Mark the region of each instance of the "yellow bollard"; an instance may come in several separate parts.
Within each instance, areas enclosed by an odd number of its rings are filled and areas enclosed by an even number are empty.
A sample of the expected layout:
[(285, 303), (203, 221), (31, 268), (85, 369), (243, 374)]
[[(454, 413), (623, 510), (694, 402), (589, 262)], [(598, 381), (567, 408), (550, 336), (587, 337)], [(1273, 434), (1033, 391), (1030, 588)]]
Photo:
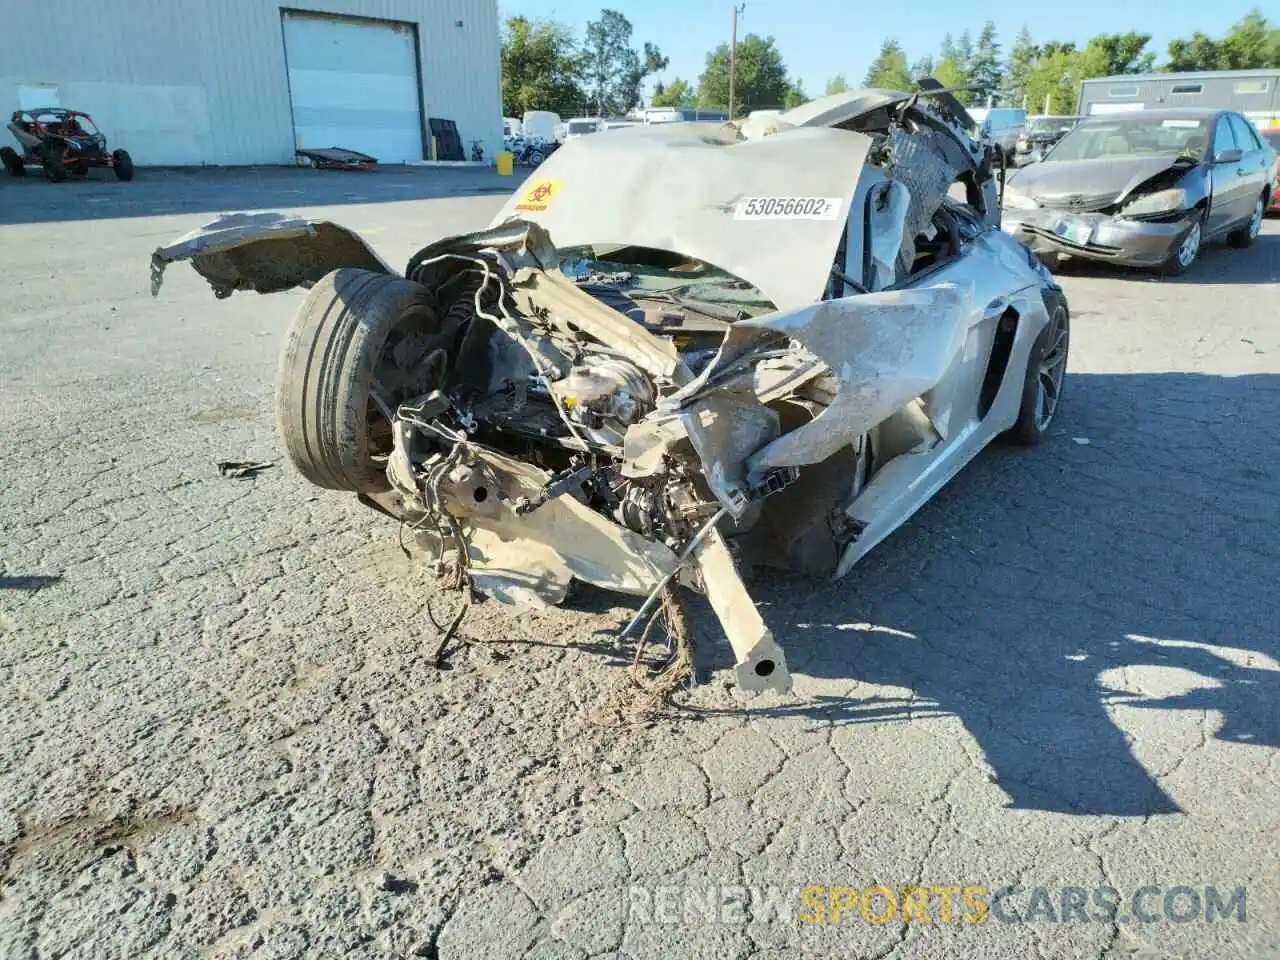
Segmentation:
[(501, 152), (496, 155), (495, 161), (497, 173), (502, 176), (512, 176), (514, 172), (514, 155), (510, 152)]

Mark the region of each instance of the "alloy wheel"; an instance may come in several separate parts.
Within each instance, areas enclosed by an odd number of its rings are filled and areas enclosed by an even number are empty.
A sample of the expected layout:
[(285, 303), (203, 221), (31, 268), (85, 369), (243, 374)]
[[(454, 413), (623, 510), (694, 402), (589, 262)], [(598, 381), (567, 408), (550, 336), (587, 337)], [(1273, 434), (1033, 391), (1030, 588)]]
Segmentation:
[(1264, 212), (1264, 204), (1260, 197), (1256, 202), (1248, 228), (1248, 235), (1251, 240), (1256, 238), (1259, 234)]
[(1189, 267), (1197, 257), (1201, 242), (1201, 225), (1198, 220), (1191, 228), (1180, 243), (1177, 252), (1177, 259), (1180, 266), (1184, 268)]
[(1057, 409), (1065, 376), (1068, 346), (1068, 333), (1065, 310), (1060, 306), (1053, 311), (1045, 335), (1045, 347), (1040, 359), (1037, 372), (1036, 404), (1035, 421), (1037, 430), (1043, 432), (1049, 427)]

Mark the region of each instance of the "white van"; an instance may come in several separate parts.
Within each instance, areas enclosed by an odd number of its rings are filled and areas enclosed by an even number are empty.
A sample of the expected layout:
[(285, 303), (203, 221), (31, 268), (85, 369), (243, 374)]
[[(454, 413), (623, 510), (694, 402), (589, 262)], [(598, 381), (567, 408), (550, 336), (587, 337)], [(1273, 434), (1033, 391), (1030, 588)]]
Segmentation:
[(523, 137), (526, 141), (539, 140), (550, 142), (555, 141), (562, 121), (557, 113), (549, 111), (527, 111), (522, 118)]

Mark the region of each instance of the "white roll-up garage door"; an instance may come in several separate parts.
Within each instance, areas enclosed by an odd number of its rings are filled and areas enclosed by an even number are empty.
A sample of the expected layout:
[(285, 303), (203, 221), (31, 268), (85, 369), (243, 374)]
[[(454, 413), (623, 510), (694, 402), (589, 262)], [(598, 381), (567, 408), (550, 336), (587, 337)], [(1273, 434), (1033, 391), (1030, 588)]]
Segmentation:
[(423, 131), (416, 36), (412, 24), (367, 20), (283, 11), (283, 28), (296, 146), (307, 149), (338, 147), (369, 153), (385, 164), (423, 159)]

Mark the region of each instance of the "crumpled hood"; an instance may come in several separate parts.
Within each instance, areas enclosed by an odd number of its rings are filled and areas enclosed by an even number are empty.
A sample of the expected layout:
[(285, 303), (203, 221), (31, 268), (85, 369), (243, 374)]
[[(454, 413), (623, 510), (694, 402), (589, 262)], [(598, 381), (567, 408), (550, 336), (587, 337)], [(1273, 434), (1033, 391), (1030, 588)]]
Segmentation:
[[(494, 225), (515, 216), (544, 226), (560, 249), (590, 244), (627, 244), (679, 252), (730, 272), (761, 290), (780, 310), (795, 309), (821, 299), (872, 141), (864, 134), (834, 129), (798, 129), (750, 140), (739, 140), (733, 128), (711, 123), (679, 123), (608, 131), (568, 142), (539, 166), (510, 198), (494, 221)], [(822, 218), (776, 219), (739, 219), (739, 202), (751, 198), (830, 198), (836, 206)]]
[(1153, 177), (1174, 166), (1177, 161), (1175, 155), (1159, 156), (1113, 157), (1074, 161), (1055, 161), (1051, 159), (1021, 169), (1007, 180), (1009, 185), (1037, 199), (1078, 194), (1085, 197), (1100, 197), (1107, 195), (1119, 198)]

